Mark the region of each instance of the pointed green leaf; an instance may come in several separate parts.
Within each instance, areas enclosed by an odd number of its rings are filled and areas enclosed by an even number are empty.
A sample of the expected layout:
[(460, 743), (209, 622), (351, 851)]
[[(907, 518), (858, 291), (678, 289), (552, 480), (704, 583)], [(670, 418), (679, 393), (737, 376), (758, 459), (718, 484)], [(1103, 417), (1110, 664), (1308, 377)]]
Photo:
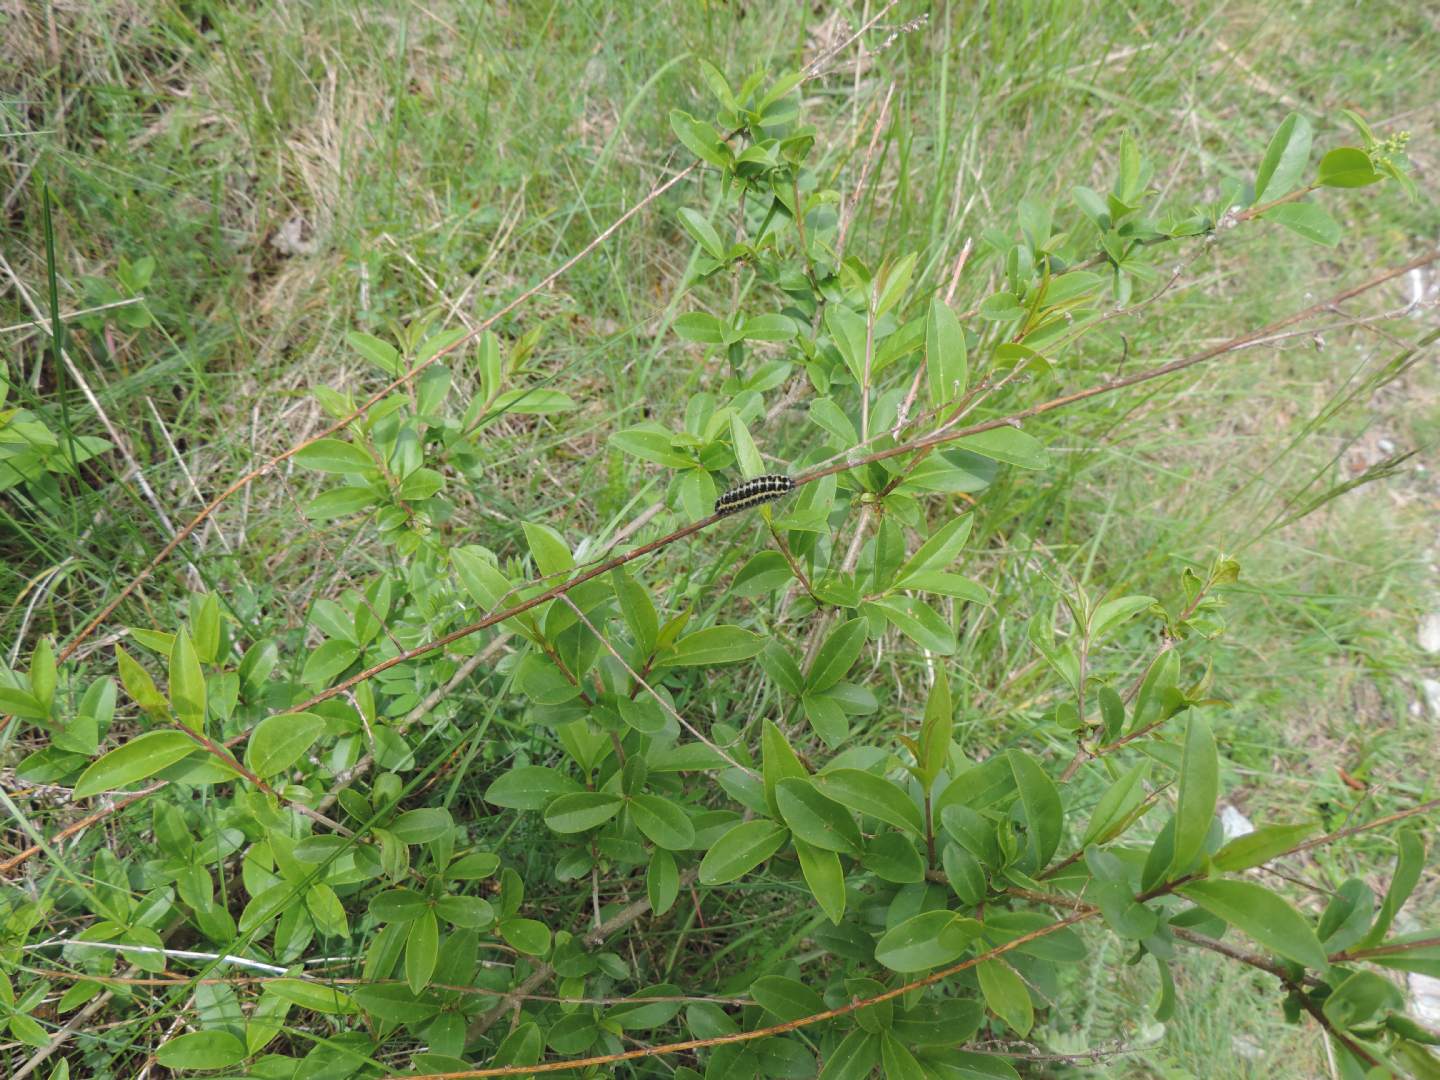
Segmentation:
[(742, 661), (754, 657), (764, 647), (764, 639), (761, 635), (737, 626), (714, 626), (687, 635), (676, 642), (674, 652), (663, 660), (663, 666), (712, 666)]
[(822, 795), (808, 779), (787, 778), (779, 781), (776, 788), (776, 798), (782, 817), (798, 838), (823, 849), (859, 857), (862, 849), (859, 831), (852, 817), (843, 807)]
[(438, 957), (438, 923), (433, 911), (427, 910), (411, 923), (406, 945), (405, 958), (405, 973), (407, 982), (413, 993), (418, 994), (427, 986), (434, 971)]
[(964, 332), (949, 305), (938, 296), (931, 299), (926, 324), (926, 369), (931, 407), (939, 408), (964, 393), (967, 382), (967, 359)]
[(875, 960), (886, 967), (901, 973), (919, 972), (948, 964), (959, 958), (980, 935), (983, 929), (980, 923), (952, 911), (939, 910), (921, 913), (898, 924), (879, 939), (875, 947)]
[(306, 753), (324, 731), (325, 722), (322, 717), (309, 713), (289, 713), (267, 717), (258, 724), (250, 736), (245, 753), (245, 765), (263, 779), (288, 769)]
[(670, 850), (682, 850), (691, 846), (695, 837), (694, 828), (687, 814), (675, 803), (657, 795), (639, 794), (631, 797), (629, 801), (630, 815), (636, 826), (643, 834), (659, 847)]
[(544, 816), (546, 824), (552, 831), (563, 834), (583, 832), (603, 824), (618, 814), (625, 801), (621, 796), (612, 793), (593, 791), (580, 791), (558, 796), (548, 804)]
[(816, 789), (829, 798), (844, 806), (920, 835), (924, 830), (920, 809), (901, 787), (889, 779), (861, 770), (849, 768), (836, 768), (817, 774), (812, 781)]
[(854, 664), (864, 647), (868, 632), (868, 619), (856, 618), (839, 625), (829, 634), (816, 657), (806, 681), (805, 693), (821, 693), (839, 682)]
[(1198, 710), (1191, 709), (1189, 714), (1180, 776), (1174, 842), (1174, 856), (1169, 868), (1171, 874), (1184, 872), (1201, 852), (1214, 815), (1219, 789), (1219, 762), (1217, 749), (1209, 724)]
[(1029, 1034), (1034, 1022), (1033, 1006), (1029, 992), (1020, 976), (1002, 959), (993, 959), (982, 962), (976, 969), (983, 996), (988, 1007), (1022, 1038)]
[(182, 732), (166, 730), (144, 733), (106, 754), (88, 766), (75, 783), (72, 798), (84, 798), (109, 790), (113, 790), (154, 775), (199, 749), (190, 736)]
[(204, 726), (206, 702), (206, 685), (197, 652), (187, 631), (182, 627), (176, 636), (170, 657), (169, 676), (170, 703), (181, 722), (193, 730), (200, 731)]
[(1027, 847), (1031, 855), (1031, 865), (1027, 868), (1030, 874), (1038, 873), (1046, 867), (1058, 847), (1063, 830), (1063, 810), (1059, 794), (1053, 782), (1030, 755), (1018, 749), (1010, 749), (1007, 754), (1025, 812), (1027, 825)]
[(1048, 454), (1043, 444), (1027, 433), (1011, 426), (1002, 426), (956, 440), (954, 445), (993, 460), (1026, 469), (1039, 470), (1049, 468)]
[(1273, 892), (1253, 883), (1233, 880), (1206, 880), (1182, 886), (1178, 891), (1200, 907), (1225, 921), (1281, 956), (1307, 967), (1323, 971), (1329, 966), (1326, 954), (1309, 922), (1284, 900)]
[(821, 908), (834, 924), (838, 925), (843, 917), (846, 899), (844, 874), (838, 856), (834, 851), (818, 848), (797, 838), (794, 843), (804, 879)]
[(706, 854), (700, 865), (699, 880), (706, 885), (724, 884), (737, 879), (767, 859), (782, 847), (789, 838), (789, 830), (770, 820), (758, 819), (737, 824), (719, 838)]
[(1313, 131), (1310, 121), (1302, 115), (1292, 112), (1284, 120), (1269, 143), (1255, 179), (1255, 203), (1275, 199), (1286, 194), (1296, 186), (1309, 163)]

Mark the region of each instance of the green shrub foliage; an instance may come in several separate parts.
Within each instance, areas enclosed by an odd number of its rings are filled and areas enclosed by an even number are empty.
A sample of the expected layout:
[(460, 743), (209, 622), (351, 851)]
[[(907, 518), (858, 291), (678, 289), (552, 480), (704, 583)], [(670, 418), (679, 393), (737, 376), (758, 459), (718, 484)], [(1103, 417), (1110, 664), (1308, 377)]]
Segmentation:
[[(703, 64), (714, 114), (671, 113), (673, 135), (697, 161), (669, 204), (678, 243), (692, 246), (671, 333), (703, 356), (684, 415), (658, 415), (605, 434), (626, 479), (663, 504), (641, 534), (576, 535), (561, 520), (531, 520), (487, 545), (453, 529), (456, 490), (485, 492), (488, 429), (501, 421), (571, 423), (578, 401), (526, 366), (536, 338), (432, 330), (428, 323), (348, 340), (381, 382), (414, 376), (368, 404), (323, 386), (314, 395), (340, 427), (292, 455), (322, 486), (302, 507), (312, 527), (366, 526), (383, 547), (386, 569), (308, 607), (304, 634), (264, 634), (223, 590), (198, 594), (175, 622), (133, 628), (110, 654), (58, 657), (48, 640), (0, 684), (2, 710), (43, 744), (18, 767), (21, 782), (64, 787), (139, 842), (88, 846), (83, 868), (34, 891), (15, 862), (0, 898), (0, 1006), (12, 1040), (33, 1048), (104, 993), (122, 1016), (141, 1000), (118, 976), (165, 978), (184, 1023), (152, 1033), (160, 1066), (269, 1078), (435, 1074), (627, 1054), (635, 1075), (950, 1078), (1018, 1075), (994, 1049), (1079, 1006), (1074, 976), (1104, 934), (1154, 974), (1156, 1018), (1176, 1008), (1171, 967), (1186, 949), (1217, 949), (1272, 976), (1277, 1010), (1325, 1028), (1342, 1075), (1436, 1074), (1432, 1034), (1406, 1017), (1392, 971), (1440, 974), (1434, 932), (1396, 929), (1427, 856), (1419, 828), (1395, 824), (1395, 870), (1382, 897), (1350, 880), (1320, 909), (1298, 906), (1255, 870), (1324, 837), (1311, 820), (1274, 822), (1227, 843), (1215, 812), (1226, 783), (1202, 644), (1225, 631), (1224, 599), (1241, 567), (1225, 554), (1181, 572), (1167, 596), (1123, 595), (1064, 583), (996, 616), (1027, 621), (1029, 645), (1058, 688), (1043, 712), (1011, 712), (968, 686), (969, 613), (995, 603), (985, 549), (1027, 542), (981, 512), (992, 487), (1043, 482), (1052, 454), (1017, 415), (1107, 379), (1076, 364), (1074, 343), (1166, 288), (1171, 265), (1232, 227), (1270, 221), (1323, 245), (1340, 237), (1321, 190), (1409, 179), (1361, 121), (1361, 144), (1314, 153), (1309, 122), (1293, 115), (1277, 131), (1251, 184), (1227, 177), (1212, 200), (1154, 209), (1153, 166), (1134, 138), (1120, 139), (1110, 189), (1073, 188), (1065, 205), (1024, 202), (978, 241), (996, 291), (956, 302), (938, 251), (870, 260), (847, 225), (849, 196), (808, 165), (817, 134), (802, 118), (799, 74), (737, 85)], [(714, 515), (716, 496), (746, 478), (783, 472), (796, 490), (734, 514)], [(32, 482), (65, 465), (37, 438), (16, 474)], [(1004, 726), (1006, 748), (982, 758), (965, 745), (972, 724)], [(46, 862), (69, 837), (34, 837)]]

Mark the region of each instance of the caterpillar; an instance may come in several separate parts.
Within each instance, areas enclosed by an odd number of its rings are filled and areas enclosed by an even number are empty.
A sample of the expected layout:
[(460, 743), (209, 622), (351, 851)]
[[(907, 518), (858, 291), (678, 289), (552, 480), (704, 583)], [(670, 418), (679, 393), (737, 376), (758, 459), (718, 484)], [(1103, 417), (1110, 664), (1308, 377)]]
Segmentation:
[(779, 499), (796, 488), (795, 480), (785, 475), (763, 475), (745, 481), (721, 494), (715, 501), (715, 514), (730, 514)]

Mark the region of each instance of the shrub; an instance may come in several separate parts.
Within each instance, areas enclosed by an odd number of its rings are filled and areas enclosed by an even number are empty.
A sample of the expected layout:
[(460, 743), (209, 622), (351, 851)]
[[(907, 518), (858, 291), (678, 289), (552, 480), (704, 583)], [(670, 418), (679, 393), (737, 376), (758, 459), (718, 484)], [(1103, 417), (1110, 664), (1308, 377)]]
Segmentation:
[[(1385, 272), (1271, 325), (1169, 362), (1107, 378), (1078, 345), (1158, 301), (1227, 230), (1272, 221), (1324, 245), (1340, 237), (1319, 193), (1406, 178), (1388, 141), (1354, 119), (1362, 141), (1313, 156), (1309, 122), (1294, 114), (1277, 131), (1250, 185), (1227, 179), (1209, 201), (1153, 211), (1153, 167), (1134, 138), (1121, 138), (1111, 190), (1072, 189), (1073, 207), (1025, 201), (950, 265), (935, 250), (867, 260), (848, 231), (855, 201), (808, 166), (817, 133), (803, 122), (799, 89), (810, 71), (736, 86), (703, 64), (716, 116), (670, 115), (695, 185), (675, 219), (695, 245), (682, 288), (691, 301), (670, 327), (700, 358), (686, 411), (612, 429), (617, 501), (653, 538), (526, 519), (513, 546), (461, 542), (453, 527), (472, 493), (483, 498), (497, 423), (570, 423), (580, 403), (527, 368), (529, 342), (414, 323), (385, 337), (352, 331), (348, 341), (387, 383), (366, 400), (315, 387), (333, 425), (232, 486), (232, 492), (288, 458), (325, 481), (303, 508), (308, 522), (368, 525), (384, 553), (370, 579), (309, 604), (304, 635), (274, 630), (222, 589), (193, 594), (183, 619), (130, 630), (110, 673), (76, 651), (136, 583), (60, 650), (46, 639), (0, 689), (10, 739), (32, 746), (17, 775), (95, 801), (95, 814), (5, 862), (1, 996), (14, 1040), (48, 1046), (38, 1013), (84, 1019), (95, 1002), (143, 1015), (142, 985), (193, 993), (179, 1023), (153, 1035), (159, 1065), (253, 1076), (526, 1075), (540, 1062), (696, 1076), (985, 1077), (1018, 1075), (998, 1048), (1027, 1037), (1048, 1012), (1078, 1008), (1077, 976), (1101, 933), (1156, 974), (1158, 1019), (1175, 1009), (1174, 956), (1205, 949), (1274, 978), (1276, 1008), (1324, 1028), (1342, 1076), (1435, 1073), (1434, 1035), (1407, 1017), (1390, 971), (1440, 973), (1434, 932), (1396, 933), (1396, 919), (1425, 865), (1420, 831), (1395, 829), (1396, 866), (1382, 897), (1350, 878), (1317, 911), (1295, 905), (1255, 869), (1432, 811), (1436, 801), (1327, 833), (1302, 815), (1227, 839), (1215, 814), (1223, 783), (1207, 644), (1225, 631), (1225, 596), (1242, 572), (1232, 556), (1185, 567), (1159, 598), (1054, 577), (995, 614), (1020, 621), (1055, 690), (1041, 711), (978, 704), (966, 671), (981, 616), (997, 602), (995, 549), (1030, 543), (984, 509), (994, 493), (1041, 483), (1052, 457), (1026, 420), (1232, 354), (1428, 260)], [(92, 847), (84, 876), (57, 859), (40, 888), (21, 888), (19, 868), (107, 818), (125, 841)], [(967, 306), (957, 285), (968, 259), (987, 260), (999, 287)], [(1007, 746), (985, 757), (966, 751), (969, 723), (1004, 725)], [(65, 470), (55, 456), (27, 465), (26, 484)], [(636, 515), (642, 492), (660, 489), (658, 516)], [(768, 437), (794, 416), (794, 438)]]

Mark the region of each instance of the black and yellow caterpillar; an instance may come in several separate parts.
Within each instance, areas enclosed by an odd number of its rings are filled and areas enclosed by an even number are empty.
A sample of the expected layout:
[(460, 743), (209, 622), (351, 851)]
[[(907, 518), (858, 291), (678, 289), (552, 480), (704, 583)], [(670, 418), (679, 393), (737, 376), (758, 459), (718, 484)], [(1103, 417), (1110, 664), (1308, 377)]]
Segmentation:
[(795, 480), (785, 475), (763, 475), (746, 481), (722, 493), (715, 501), (715, 514), (730, 514), (777, 500), (796, 488)]

